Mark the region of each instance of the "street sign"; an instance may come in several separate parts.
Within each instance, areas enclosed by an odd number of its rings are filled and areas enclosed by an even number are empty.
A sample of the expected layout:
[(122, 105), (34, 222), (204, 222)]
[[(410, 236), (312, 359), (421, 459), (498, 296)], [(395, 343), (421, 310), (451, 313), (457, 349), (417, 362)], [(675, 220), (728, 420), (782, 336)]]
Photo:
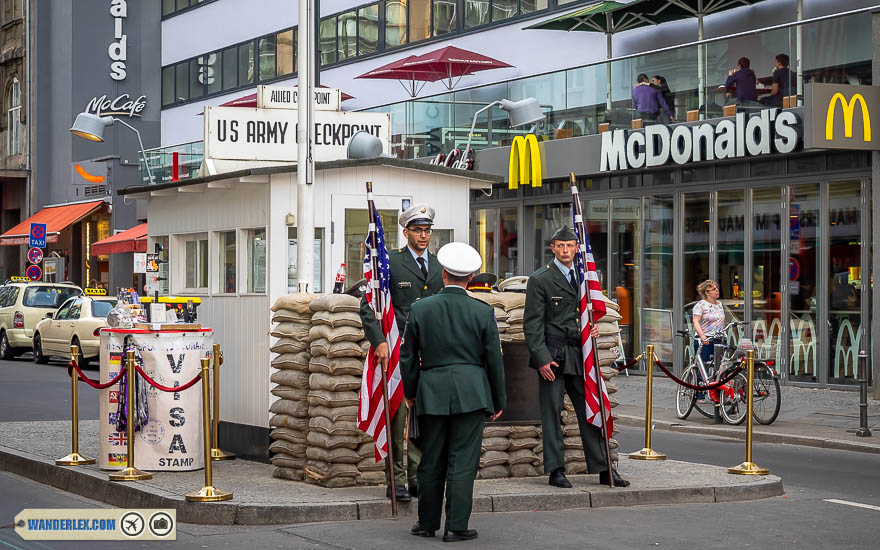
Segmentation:
[(31, 248), (28, 252), (28, 259), (31, 264), (40, 264), (43, 259), (43, 251), (39, 248)]
[(42, 277), (42, 269), (37, 265), (32, 265), (27, 268), (26, 273), (27, 277), (32, 281), (39, 281)]
[(147, 253), (133, 253), (134, 260), (133, 273), (147, 273)]
[(159, 278), (158, 274), (152, 274), (148, 273), (146, 277), (146, 292), (148, 293), (159, 292)]
[(159, 265), (160, 261), (158, 253), (146, 253), (146, 273), (157, 273), (159, 270)]
[(46, 224), (31, 223), (30, 227), (29, 246), (32, 248), (46, 248)]

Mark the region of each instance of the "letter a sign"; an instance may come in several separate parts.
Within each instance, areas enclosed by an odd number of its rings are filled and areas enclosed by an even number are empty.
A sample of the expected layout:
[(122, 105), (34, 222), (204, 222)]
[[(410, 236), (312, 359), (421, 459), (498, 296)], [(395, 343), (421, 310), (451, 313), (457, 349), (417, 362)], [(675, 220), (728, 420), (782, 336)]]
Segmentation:
[(861, 150), (880, 150), (880, 93), (880, 89), (872, 86), (856, 86), (836, 84), (810, 84), (805, 88), (805, 103), (809, 119), (806, 130), (805, 143), (807, 148)]

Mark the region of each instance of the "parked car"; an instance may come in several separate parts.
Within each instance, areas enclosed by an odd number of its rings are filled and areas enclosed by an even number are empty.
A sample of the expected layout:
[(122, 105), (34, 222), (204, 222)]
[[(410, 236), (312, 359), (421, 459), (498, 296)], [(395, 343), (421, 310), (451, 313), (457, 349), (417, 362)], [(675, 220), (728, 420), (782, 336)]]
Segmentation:
[(56, 283), (30, 282), (26, 277), (14, 277), (0, 288), (0, 359), (10, 359), (32, 349), (34, 329), (38, 322), (45, 317), (47, 313), (54, 313), (68, 298), (81, 295), (84, 291), (73, 283)]
[(116, 305), (117, 301), (116, 297), (95, 294), (86, 289), (86, 294), (69, 298), (54, 314), (49, 314), (35, 326), (33, 338), (34, 362), (39, 363), (47, 363), (50, 357), (55, 356), (70, 359), (70, 345), (77, 345), (80, 351), (79, 366), (86, 366), (90, 361), (98, 356), (100, 348), (100, 340), (99, 333), (101, 328), (107, 327), (107, 315)]

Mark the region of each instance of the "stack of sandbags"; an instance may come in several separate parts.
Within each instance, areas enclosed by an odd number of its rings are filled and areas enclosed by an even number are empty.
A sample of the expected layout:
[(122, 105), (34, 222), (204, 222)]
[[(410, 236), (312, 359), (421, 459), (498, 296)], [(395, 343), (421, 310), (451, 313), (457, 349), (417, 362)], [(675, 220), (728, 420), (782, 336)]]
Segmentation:
[(487, 424), (483, 431), (482, 451), (478, 479), (492, 479), (508, 477), (525, 477), (539, 475), (541, 471), (542, 457), (543, 452), (541, 446), (540, 427), (532, 425), (508, 426)]
[[(363, 364), (369, 345), (365, 338), (358, 311), (360, 302), (357, 298), (344, 294), (329, 294), (316, 299), (308, 305), (313, 313), (311, 328), (309, 332), (311, 357), (308, 367), (308, 391), (306, 411), (309, 418), (304, 470), (305, 481), (328, 487), (341, 487), (353, 485), (359, 481), (364, 482), (364, 475), (358, 466), (371, 451), (366, 444), (365, 437), (357, 428), (357, 407)], [(366, 477), (377, 477), (373, 471)]]
[(496, 292), (470, 292), (472, 297), (485, 302), (493, 307), (500, 337), (502, 342), (525, 342), (522, 325), (525, 302), (525, 294), (517, 292)]
[(509, 438), (513, 427), (489, 424), (484, 425), (480, 463), (477, 475), (478, 479), (492, 479), (509, 477), (510, 473), (509, 466), (509, 455), (508, 451), (510, 442)]
[(274, 415), (270, 421), (272, 441), (270, 445), (271, 461), (276, 467), (274, 477), (297, 480), (303, 479), (303, 468), (305, 459), (308, 427), (308, 405), (307, 400), (309, 387), (308, 372), (310, 358), (309, 345), (309, 332), (312, 313), (309, 309), (309, 304), (316, 296), (309, 294), (291, 294), (280, 297), (271, 309), (273, 313), (271, 336), (278, 339), (269, 349), (276, 355), (271, 361), (272, 373), (269, 380), (275, 384), (271, 391), (278, 399), (271, 404), (270, 411)]

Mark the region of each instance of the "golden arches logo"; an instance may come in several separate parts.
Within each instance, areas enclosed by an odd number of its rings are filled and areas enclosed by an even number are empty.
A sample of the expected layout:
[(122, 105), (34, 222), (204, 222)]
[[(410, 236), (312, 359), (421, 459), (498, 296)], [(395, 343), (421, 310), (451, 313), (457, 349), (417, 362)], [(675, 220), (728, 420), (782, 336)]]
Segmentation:
[(537, 137), (533, 134), (529, 134), (524, 137), (520, 136), (514, 137), (510, 152), (508, 177), (509, 181), (509, 189), (517, 189), (520, 184), (525, 185), (530, 183), (534, 187), (542, 187), (542, 170), (540, 152)]
[(826, 132), (825, 139), (830, 142), (833, 138), (834, 130), (834, 114), (839, 100), (843, 110), (844, 126), (844, 136), (848, 138), (853, 137), (853, 120), (856, 103), (860, 103), (864, 130), (863, 136), (866, 143), (872, 141), (870, 116), (867, 104), (862, 94), (858, 93), (854, 94), (848, 103), (842, 93), (838, 92), (832, 96), (828, 107), (826, 119)]

